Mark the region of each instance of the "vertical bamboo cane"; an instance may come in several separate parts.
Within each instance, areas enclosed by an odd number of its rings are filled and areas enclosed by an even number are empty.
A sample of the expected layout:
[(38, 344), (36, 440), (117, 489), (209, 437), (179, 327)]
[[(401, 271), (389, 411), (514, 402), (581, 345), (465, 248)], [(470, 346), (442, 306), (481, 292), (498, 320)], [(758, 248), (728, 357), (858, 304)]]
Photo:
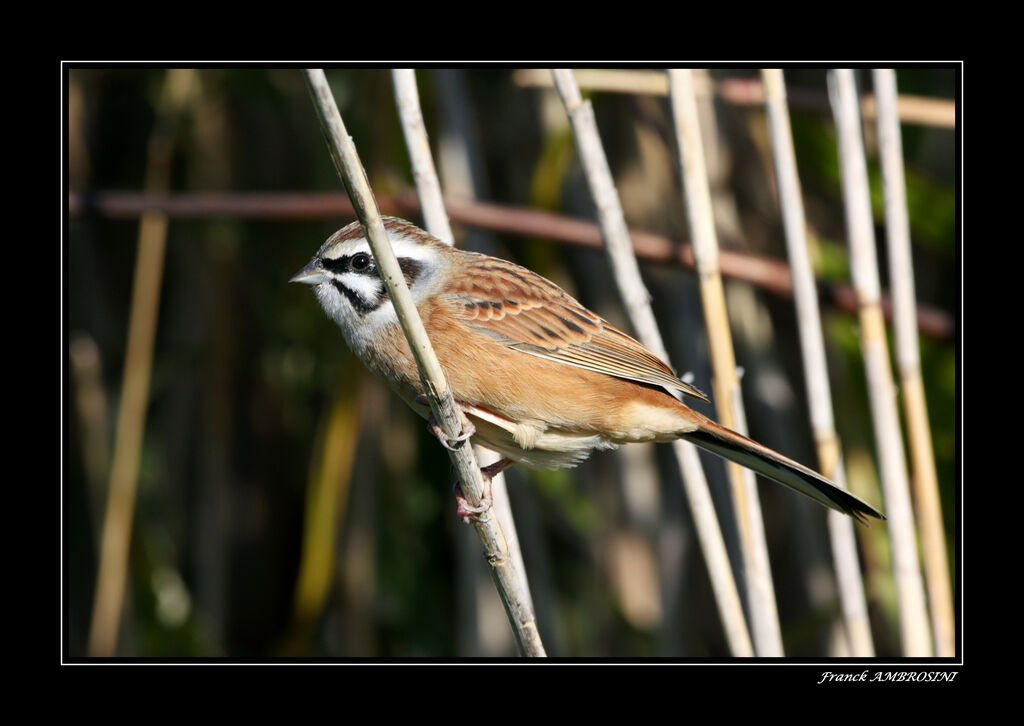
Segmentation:
[(88, 490), (89, 512), (89, 522), (96, 531), (102, 531), (102, 524), (106, 484), (109, 471), (110, 443), (107, 429), (108, 405), (108, 395), (103, 385), (102, 364), (99, 348), (92, 337), (83, 332), (72, 333), (68, 348), (68, 359), (70, 376), (75, 394), (74, 408)]
[(360, 403), (359, 376), (347, 376), (339, 384), (326, 415), (320, 421), (314, 462), (307, 485), (304, 522), (298, 574), (293, 596), (291, 621), (282, 650), (285, 656), (301, 656), (307, 652), (311, 635), (325, 608), (335, 576), (335, 551), (340, 525), (344, 518), (350, 495), (352, 474), (359, 437), (359, 427), (363, 418)]
[[(669, 71), (670, 99), (679, 148), (685, 200), (699, 280), (714, 373), (713, 387), (720, 423), (743, 434), (746, 428), (718, 258), (718, 248), (699, 127), (691, 71), (674, 69)], [(734, 463), (728, 463), (740, 538), (747, 595), (755, 647), (759, 656), (783, 656), (781, 635), (754, 473)]]
[(895, 577), (899, 596), (900, 624), (903, 654), (912, 657), (926, 657), (932, 654), (929, 622), (917, 552), (913, 514), (911, 507), (902, 437), (889, 358), (885, 324), (882, 309), (867, 172), (862, 139), (857, 95), (852, 69), (829, 71), (829, 88), (839, 140), (839, 153), (853, 281), (857, 298), (861, 341), (889, 528), (892, 543)]
[[(553, 70), (554, 83), (569, 116), (580, 157), (597, 211), (605, 245), (626, 310), (641, 342), (662, 359), (669, 361), (639, 270), (618, 196), (598, 133), (591, 103), (583, 101), (571, 69)], [(730, 649), (733, 655), (747, 657), (754, 654), (720, 528), (697, 452), (693, 445), (677, 440), (673, 445), (692, 514)]]
[[(817, 446), (820, 471), (845, 489), (845, 476), (834, 418), (816, 288), (808, 252), (804, 211), (790, 127), (783, 73), (780, 69), (763, 69), (762, 75), (773, 148), (781, 209), (790, 263), (811, 421)], [(853, 520), (839, 512), (829, 511), (827, 515), (840, 598), (851, 654), (856, 657), (872, 657), (874, 651), (857, 554)]]
[(891, 69), (875, 69), (873, 73), (878, 116), (879, 148), (885, 196), (886, 224), (893, 306), (894, 337), (908, 431), (913, 472), (912, 483), (922, 537), (925, 576), (934, 632), (936, 654), (941, 657), (955, 656), (955, 625), (947, 557), (947, 549), (926, 402), (921, 374), (916, 313), (915, 293), (898, 111), (895, 72)]

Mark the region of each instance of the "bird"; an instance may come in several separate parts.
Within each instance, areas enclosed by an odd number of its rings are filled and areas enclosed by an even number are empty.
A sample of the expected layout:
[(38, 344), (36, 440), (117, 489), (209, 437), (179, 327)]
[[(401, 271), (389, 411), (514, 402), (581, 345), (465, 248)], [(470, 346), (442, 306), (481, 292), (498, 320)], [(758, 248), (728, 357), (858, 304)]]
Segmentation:
[(367, 368), (384, 381), (422, 418), (447, 449), (469, 439), (503, 457), (481, 471), (485, 485), (485, 500), (475, 507), (466, 502), (456, 482), (457, 514), (467, 522), (491, 507), (490, 478), (515, 463), (539, 470), (574, 467), (596, 452), (635, 442), (667, 442), (681, 439), (743, 466), (867, 525), (867, 518), (886, 519), (881, 512), (813, 470), (696, 412), (671, 392), (708, 402), (706, 394), (678, 377), (671, 367), (639, 342), (586, 307), (553, 282), (511, 261), (449, 246), (411, 222), (385, 215), (382, 222), (418, 311), (466, 424), (462, 435), (450, 440), (433, 419), (414, 359), (359, 221), (336, 231), (290, 281), (310, 285), (326, 315), (340, 327), (346, 343)]

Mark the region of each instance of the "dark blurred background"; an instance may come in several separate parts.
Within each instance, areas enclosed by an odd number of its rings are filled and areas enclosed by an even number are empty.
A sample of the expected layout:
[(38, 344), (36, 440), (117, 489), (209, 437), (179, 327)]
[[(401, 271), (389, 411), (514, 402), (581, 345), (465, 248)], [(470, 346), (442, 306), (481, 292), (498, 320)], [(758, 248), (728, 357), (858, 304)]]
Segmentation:
[[(392, 657), (514, 654), (514, 644), (473, 531), (456, 520), (448, 458), (419, 420), (356, 361), (307, 288), (286, 283), (331, 233), (354, 218), (340, 213), (270, 218), (219, 212), (170, 217), (118, 655), (163, 657), (222, 656), (250, 659), (313, 656)], [(515, 466), (507, 477), (542, 636), (551, 656), (725, 656), (727, 650), (670, 447), (637, 446), (595, 455), (575, 471), (533, 472)], [(86, 655), (122, 375), (139, 231), (138, 214), (115, 215), (96, 201), (105, 193), (145, 191), (167, 71), (119, 65), (107, 68), (66, 68), (68, 191), (78, 199), (69, 212), (64, 250), (65, 416), (63, 572), (67, 655)], [(560, 102), (552, 91), (509, 67), (417, 71), (424, 117), (446, 193), (495, 203), (542, 209), (592, 221), (596, 218)], [(171, 193), (342, 192), (299, 69), (201, 69), (166, 138), (167, 184)], [(792, 300), (742, 281), (726, 284), (751, 437), (814, 466)], [(786, 654), (811, 657), (840, 655), (839, 612), (823, 509), (763, 480), (760, 489)], [(764, 108), (717, 95), (702, 100), (702, 120), (723, 247), (785, 260)], [(688, 234), (666, 96), (594, 90), (589, 95), (630, 226), (684, 240)], [(950, 324), (959, 314), (955, 130), (935, 124), (902, 124), (918, 302)], [(787, 68), (793, 131), (817, 275), (826, 283), (849, 283), (838, 161), (824, 69)], [(411, 175), (387, 69), (329, 69), (326, 74), (377, 195), (391, 200), (411, 190)], [(853, 491), (882, 505), (855, 316), (826, 297), (822, 308), (836, 415)], [(613, 322), (628, 329), (604, 254), (528, 235), (454, 222), (457, 243), (512, 259), (549, 277)], [(921, 337), (921, 354), (952, 562), (956, 545), (956, 329), (942, 327)], [(707, 392), (711, 383), (699, 296), (692, 270), (662, 262), (642, 265), (675, 367)], [(857, 528), (878, 655), (897, 655), (896, 604), (885, 527)], [(959, 82), (954, 68), (898, 69), (899, 92), (953, 101)], [(883, 282), (886, 287), (883, 207), (873, 120), (864, 120)], [(704, 462), (720, 513), (730, 511), (723, 466), (711, 456)], [(711, 71), (716, 82), (759, 79), (756, 68)], [(414, 210), (384, 206), (383, 210), (423, 222)], [(871, 93), (869, 71), (858, 72), (862, 92)]]

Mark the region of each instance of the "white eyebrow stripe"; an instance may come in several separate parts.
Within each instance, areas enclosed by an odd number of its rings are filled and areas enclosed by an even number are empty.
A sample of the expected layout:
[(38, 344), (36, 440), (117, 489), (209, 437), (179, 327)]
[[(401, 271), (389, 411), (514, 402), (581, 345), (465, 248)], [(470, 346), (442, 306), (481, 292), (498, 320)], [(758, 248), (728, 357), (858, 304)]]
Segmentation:
[(396, 257), (404, 257), (419, 261), (429, 260), (437, 254), (434, 250), (412, 239), (405, 237), (392, 237), (391, 240)]
[[(420, 261), (429, 260), (435, 255), (434, 251), (413, 239), (406, 237), (388, 235), (396, 257), (405, 257)], [(346, 255), (350, 256), (363, 252), (373, 255), (369, 245), (365, 238), (360, 237), (337, 244), (322, 253), (323, 258), (334, 260)]]

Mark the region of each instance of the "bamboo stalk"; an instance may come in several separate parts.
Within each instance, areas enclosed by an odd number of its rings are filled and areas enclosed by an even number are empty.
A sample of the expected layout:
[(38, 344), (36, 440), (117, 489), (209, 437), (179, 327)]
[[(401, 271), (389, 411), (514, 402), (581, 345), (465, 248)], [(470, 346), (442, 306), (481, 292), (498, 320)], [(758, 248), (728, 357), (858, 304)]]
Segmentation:
[[(454, 439), (462, 432), (464, 416), (457, 408), (443, 370), (431, 345), (389, 241), (353, 141), (348, 135), (323, 71), (319, 69), (305, 69), (304, 75), (317, 111), (324, 135), (336, 167), (352, 201), (419, 369), (422, 384), (434, 416), (450, 439)], [(511, 560), (505, 538), (495, 518), (485, 513), (475, 525), (484, 547), (494, 580), (522, 653), (531, 657), (545, 656), (532, 610), (524, 593), (523, 577)], [(457, 470), (464, 494), (471, 505), (479, 506), (485, 490), (472, 446), (460, 446), (448, 453)]]
[[(559, 69), (553, 71), (553, 80), (570, 119), (578, 151), (598, 214), (604, 242), (626, 310), (641, 342), (665, 361), (669, 361), (639, 270), (618, 196), (598, 133), (591, 103), (583, 101), (571, 70)], [(704, 474), (695, 448), (686, 442), (676, 441), (673, 445), (720, 614), (732, 655), (749, 657), (753, 652), (736, 585)]]
[(829, 71), (829, 86), (839, 141), (839, 154), (853, 282), (858, 297), (861, 344), (864, 361), (893, 555), (894, 573), (899, 597), (900, 625), (903, 655), (926, 658), (932, 654), (929, 621), (918, 560), (913, 513), (911, 507), (902, 437), (889, 358), (885, 324), (880, 305), (880, 288), (867, 174), (854, 78), (851, 69)]
[(893, 306), (894, 336), (911, 454), (913, 492), (920, 524), (927, 591), (932, 618), (936, 654), (941, 657), (955, 656), (955, 624), (947, 558), (947, 550), (920, 360), (916, 324), (915, 292), (903, 166), (902, 143), (896, 109), (897, 99), (895, 72), (891, 69), (875, 69), (873, 74), (878, 110), (879, 149), (885, 197), (886, 225)]
[(411, 163), (414, 182), (427, 231), (450, 246), (454, 246), (454, 238), (445, 209), (440, 182), (437, 175), (421, 110), (414, 69), (393, 69), (391, 72), (397, 109)]
[[(444, 205), (441, 183), (436, 171), (422, 114), (414, 71), (410, 69), (393, 69), (392, 73), (397, 107), (407, 148), (411, 158), (415, 184), (423, 216), (428, 232), (450, 246), (454, 246), (454, 237)], [(499, 473), (491, 479), (492, 498), (495, 502), (495, 513), (505, 534), (510, 553), (517, 567), (523, 574), (523, 585), (526, 601), (532, 611), (533, 603), (515, 525), (507, 495), (507, 488), (504, 473)], [(475, 447), (478, 460), (482, 458), (481, 447)]]
[[(93, 656), (107, 657), (115, 655), (122, 614), (141, 453), (144, 435), (168, 223), (166, 215), (148, 211), (141, 217), (122, 387), (111, 467), (106, 511), (101, 539), (96, 589), (87, 651)], [(150, 193), (166, 193), (169, 186), (175, 123), (193, 92), (197, 79), (194, 70), (172, 69), (167, 72), (159, 103), (156, 126), (149, 140), (145, 186)]]
[(339, 526), (344, 517), (350, 495), (352, 474), (362, 417), (359, 386), (360, 377), (346, 376), (337, 385), (336, 393), (326, 415), (321, 420), (315, 459), (307, 485), (304, 524), (299, 569), (292, 604), (292, 617), (283, 647), (285, 655), (301, 655), (307, 651), (310, 636), (325, 607), (334, 578), (335, 560)]
[[(699, 279), (714, 375), (713, 386), (720, 423), (745, 434), (745, 422), (718, 258), (718, 247), (696, 107), (696, 99), (690, 70), (669, 70), (669, 95), (679, 148), (685, 200)], [(740, 540), (743, 569), (755, 648), (758, 656), (783, 656), (783, 647), (754, 473), (734, 463), (728, 463)]]
[(101, 543), (97, 582), (91, 625), (88, 651), (91, 656), (107, 657), (115, 655), (122, 611), (141, 454), (143, 440), (162, 274), (167, 220), (160, 214), (148, 213), (141, 220), (122, 388)]
[[(827, 365), (815, 283), (806, 236), (804, 210), (790, 126), (783, 72), (779, 69), (763, 69), (762, 76), (773, 149), (780, 204), (788, 250), (812, 428), (815, 436), (820, 472), (847, 490), (838, 437), (835, 427)], [(873, 657), (874, 650), (857, 553), (853, 520), (839, 512), (829, 511), (827, 517), (841, 605), (850, 652), (855, 657)]]
[(93, 338), (84, 332), (77, 332), (72, 334), (68, 347), (68, 358), (70, 378), (74, 385), (74, 409), (88, 491), (90, 525), (97, 531), (102, 531), (105, 485), (109, 474), (110, 444), (106, 424), (108, 417), (108, 396), (103, 383), (101, 354)]

